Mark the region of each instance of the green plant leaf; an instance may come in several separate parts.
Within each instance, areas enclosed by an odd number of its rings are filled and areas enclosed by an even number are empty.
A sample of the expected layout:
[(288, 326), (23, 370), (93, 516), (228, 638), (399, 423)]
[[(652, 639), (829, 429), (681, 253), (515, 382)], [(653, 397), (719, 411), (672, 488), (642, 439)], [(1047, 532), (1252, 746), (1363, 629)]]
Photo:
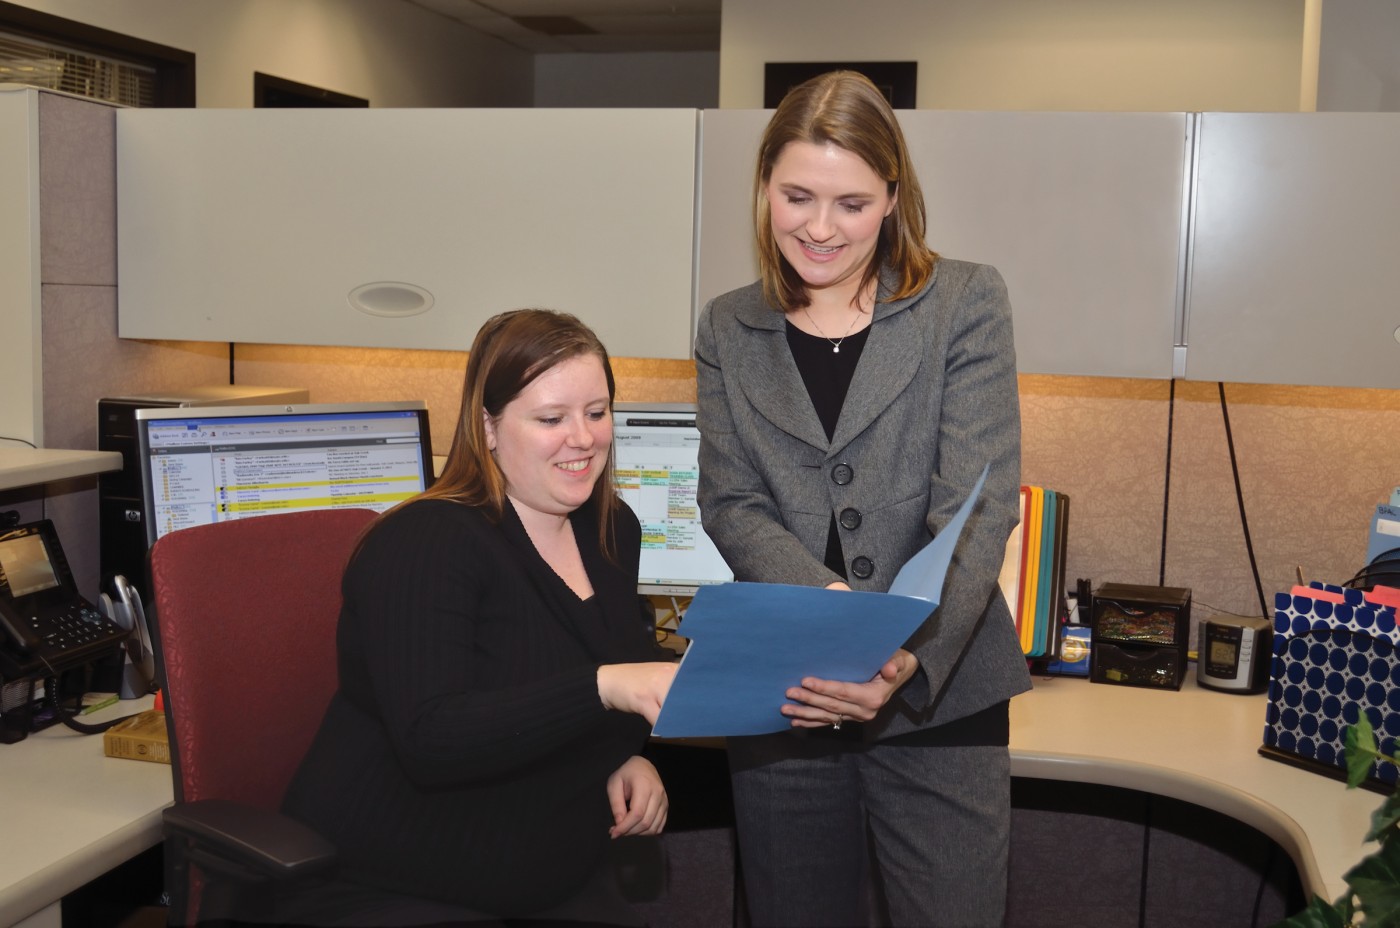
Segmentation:
[(1347, 765), (1347, 784), (1349, 788), (1356, 788), (1367, 778), (1377, 754), (1377, 743), (1369, 720), (1364, 711), (1360, 712), (1358, 721), (1344, 730), (1344, 749)]
[(1400, 928), (1400, 842), (1385, 841), (1378, 852), (1365, 858), (1345, 875), (1344, 879), (1358, 900), (1358, 910), (1364, 914), (1366, 928)]
[(1314, 895), (1308, 907), (1283, 921), (1277, 923), (1272, 928), (1348, 928), (1348, 919), (1341, 906), (1330, 904), (1318, 896)]
[(1393, 793), (1385, 799), (1381, 806), (1372, 813), (1371, 826), (1366, 835), (1366, 841), (1387, 841), (1393, 839), (1396, 835), (1397, 824), (1400, 824), (1400, 793)]

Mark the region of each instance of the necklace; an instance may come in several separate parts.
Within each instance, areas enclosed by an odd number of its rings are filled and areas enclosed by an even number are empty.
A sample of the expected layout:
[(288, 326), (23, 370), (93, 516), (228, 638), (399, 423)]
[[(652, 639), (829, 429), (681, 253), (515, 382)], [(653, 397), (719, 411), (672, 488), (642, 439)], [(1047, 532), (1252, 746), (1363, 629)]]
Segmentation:
[(833, 353), (839, 353), (841, 344), (851, 333), (860, 317), (860, 311), (856, 312), (846, 332), (838, 339), (833, 339), (825, 335), (813, 318), (804, 306), (802, 310), (804, 314), (815, 329), (820, 337), (829, 342), (833, 347)]

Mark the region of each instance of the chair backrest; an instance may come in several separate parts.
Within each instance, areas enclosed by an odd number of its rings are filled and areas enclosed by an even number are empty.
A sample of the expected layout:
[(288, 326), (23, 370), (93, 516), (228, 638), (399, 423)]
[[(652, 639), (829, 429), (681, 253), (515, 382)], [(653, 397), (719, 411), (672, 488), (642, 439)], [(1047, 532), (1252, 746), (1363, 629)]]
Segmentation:
[(375, 513), (365, 509), (334, 509), (264, 516), (184, 529), (158, 539), (150, 553), (156, 652), (161, 667), (177, 803), (210, 798), (232, 799), (265, 809), (278, 808), (290, 778), (306, 752), (337, 684), (335, 633), (341, 601), (341, 577), (349, 557)]

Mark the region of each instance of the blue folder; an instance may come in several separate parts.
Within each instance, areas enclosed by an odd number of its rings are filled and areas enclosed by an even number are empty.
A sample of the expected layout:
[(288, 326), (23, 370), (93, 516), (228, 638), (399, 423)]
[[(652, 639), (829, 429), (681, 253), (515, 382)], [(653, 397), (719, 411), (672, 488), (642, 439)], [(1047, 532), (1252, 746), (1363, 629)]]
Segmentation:
[(786, 690), (810, 676), (834, 680), (869, 681), (936, 609), (959, 536), (988, 476), (986, 467), (950, 524), (903, 566), (886, 594), (777, 584), (738, 582), (701, 588), (685, 613), (680, 632), (691, 640), (652, 733), (660, 737), (711, 737), (763, 734), (789, 729), (791, 720), (781, 714)]

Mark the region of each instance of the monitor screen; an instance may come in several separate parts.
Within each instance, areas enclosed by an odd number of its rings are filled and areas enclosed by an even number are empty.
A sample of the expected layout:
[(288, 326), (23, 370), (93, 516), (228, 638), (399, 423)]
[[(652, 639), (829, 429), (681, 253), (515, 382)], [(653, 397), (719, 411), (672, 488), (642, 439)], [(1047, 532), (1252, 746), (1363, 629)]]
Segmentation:
[(702, 528), (697, 500), (699, 435), (694, 404), (662, 404), (616, 403), (614, 407), (615, 469), (619, 493), (639, 517), (642, 530), (639, 593), (679, 596), (692, 596), (700, 586), (731, 582), (734, 575)]
[(332, 508), (366, 508), (381, 512), (429, 487), (434, 471), (426, 407), (422, 402), (159, 408), (136, 410), (148, 543), (185, 527), (286, 512)]

